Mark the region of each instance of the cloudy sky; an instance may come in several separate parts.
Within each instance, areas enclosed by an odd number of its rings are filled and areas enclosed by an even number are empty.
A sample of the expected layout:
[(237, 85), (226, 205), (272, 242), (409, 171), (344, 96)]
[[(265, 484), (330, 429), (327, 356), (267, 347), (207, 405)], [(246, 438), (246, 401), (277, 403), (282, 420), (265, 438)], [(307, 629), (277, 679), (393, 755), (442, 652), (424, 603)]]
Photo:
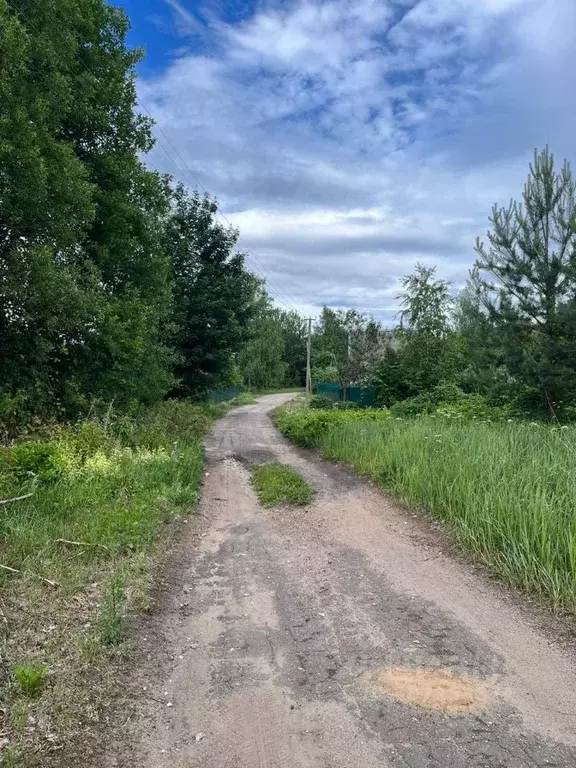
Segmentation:
[(149, 161), (192, 186), (198, 184), (217, 196), (228, 219), (240, 228), (242, 245), (250, 250), (249, 264), (270, 277), (270, 290), (283, 305), (296, 306), (304, 313), (316, 314), (322, 305), (361, 308), (392, 326), (397, 304), (398, 282), (418, 261), (437, 265), (439, 274), (461, 286), (474, 259), (474, 238), (486, 232), (491, 205), (519, 195), (534, 148), (549, 144), (558, 159), (576, 160), (576, 0), (123, 0), (133, 24), (132, 43), (144, 46), (148, 54), (141, 68), (140, 97), (157, 122), (159, 143)]

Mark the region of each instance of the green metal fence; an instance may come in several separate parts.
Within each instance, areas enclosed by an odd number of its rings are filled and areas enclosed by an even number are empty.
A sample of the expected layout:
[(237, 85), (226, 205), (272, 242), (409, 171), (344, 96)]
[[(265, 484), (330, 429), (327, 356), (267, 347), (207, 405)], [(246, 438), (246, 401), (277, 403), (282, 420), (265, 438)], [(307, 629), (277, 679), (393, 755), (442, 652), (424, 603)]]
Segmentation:
[(341, 399), (341, 394), (342, 390), (339, 384), (326, 383), (322, 383), (314, 386), (314, 392), (319, 395), (325, 397), (329, 399), (333, 402), (339, 402)]
[(364, 408), (373, 407), (375, 399), (375, 390), (373, 387), (361, 386), (353, 386), (348, 388), (346, 394), (346, 398), (344, 396), (344, 392), (340, 384), (326, 383), (316, 385), (315, 390), (316, 394), (326, 397), (335, 402), (343, 402), (345, 399), (349, 402), (357, 403), (359, 407)]
[(357, 403), (361, 408), (368, 408), (374, 406), (375, 396), (376, 393), (374, 388), (365, 386), (363, 387), (358, 386), (348, 388), (347, 395), (347, 399), (348, 401)]
[(210, 402), (214, 403), (218, 403), (230, 401), (239, 396), (241, 392), (241, 388), (237, 386), (234, 386), (223, 389), (216, 389), (210, 391)]

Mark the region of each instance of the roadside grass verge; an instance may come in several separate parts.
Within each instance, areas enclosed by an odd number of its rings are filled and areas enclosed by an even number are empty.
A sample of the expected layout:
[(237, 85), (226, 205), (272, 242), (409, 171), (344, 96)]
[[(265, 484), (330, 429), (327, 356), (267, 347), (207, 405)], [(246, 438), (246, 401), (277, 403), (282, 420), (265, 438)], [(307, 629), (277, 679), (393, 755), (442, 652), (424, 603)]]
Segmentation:
[(130, 650), (125, 637), (130, 613), (148, 610), (151, 567), (167, 523), (176, 516), (191, 514), (203, 473), (203, 437), (215, 417), (225, 414), (227, 406), (168, 402), (130, 417), (102, 418), (53, 429), (45, 439), (31, 439), (0, 448), (0, 500), (33, 494), (28, 498), (0, 506), (0, 718), (0, 762), (6, 766), (48, 766), (65, 741), (84, 737), (97, 725), (118, 683), (117, 666)]
[(387, 422), (390, 418), (390, 412), (382, 409), (365, 409), (361, 411), (332, 409), (326, 410), (308, 408), (305, 400), (299, 399), (275, 409), (273, 416), (274, 421), (279, 430), (287, 437), (302, 446), (310, 448), (319, 447), (322, 438), (333, 426), (349, 423), (378, 423)]
[(246, 391), (242, 392), (232, 401), (234, 405), (240, 406), (247, 405), (256, 404), (257, 400), (253, 393)]
[(444, 522), (462, 545), (507, 582), (535, 595), (557, 608), (574, 612), (576, 605), (576, 427), (554, 428), (548, 425), (523, 422), (486, 422), (444, 418), (432, 415), (411, 419), (394, 418), (385, 413), (379, 418), (366, 417), (364, 412), (341, 414), (333, 421), (332, 411), (324, 412), (281, 408), (276, 415), (276, 424), (284, 434), (304, 446), (319, 448), (326, 458), (346, 462), (359, 472), (370, 476), (407, 504), (416, 505)]
[(252, 482), (261, 504), (266, 507), (270, 507), (285, 503), (300, 505), (304, 505), (310, 502), (314, 494), (314, 489), (304, 481), (300, 474), (290, 467), (278, 462), (270, 462), (254, 468), (252, 474)]

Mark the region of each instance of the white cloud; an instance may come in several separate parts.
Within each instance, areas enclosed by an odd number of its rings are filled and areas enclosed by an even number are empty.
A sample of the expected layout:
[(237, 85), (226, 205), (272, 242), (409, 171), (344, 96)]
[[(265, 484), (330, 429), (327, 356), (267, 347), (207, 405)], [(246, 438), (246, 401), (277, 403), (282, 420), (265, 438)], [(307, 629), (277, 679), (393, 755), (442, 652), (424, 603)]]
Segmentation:
[(184, 36), (192, 34), (198, 35), (203, 33), (203, 27), (200, 21), (189, 11), (185, 7), (180, 0), (163, 0), (174, 12), (178, 33)]
[[(549, 143), (560, 156), (570, 155), (576, 126), (573, 89), (568, 87), (576, 59), (569, 30), (576, 29), (576, 4), (571, 0), (304, 0), (267, 6), (242, 23), (228, 24), (213, 19), (203, 34), (210, 46), (181, 55), (161, 75), (140, 84), (141, 97), (194, 173), (178, 172), (187, 184), (200, 183), (219, 197), (228, 217), (241, 227), (242, 241), (252, 249), (273, 280), (309, 311), (325, 302), (359, 306), (391, 320), (400, 278), (419, 260), (437, 263), (443, 275), (461, 284), (472, 261), (474, 236), (484, 234), (492, 202), (519, 195), (533, 147)], [(159, 147), (152, 158), (158, 166), (175, 174)], [(184, 0), (167, 0), (181, 16), (188, 13)]]

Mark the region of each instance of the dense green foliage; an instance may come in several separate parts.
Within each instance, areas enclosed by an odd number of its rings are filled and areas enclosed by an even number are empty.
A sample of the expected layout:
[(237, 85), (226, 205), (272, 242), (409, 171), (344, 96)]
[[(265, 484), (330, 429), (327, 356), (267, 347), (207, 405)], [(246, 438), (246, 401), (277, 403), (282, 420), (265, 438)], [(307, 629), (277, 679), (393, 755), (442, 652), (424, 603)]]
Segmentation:
[(286, 436), (305, 446), (319, 448), (327, 458), (347, 462), (360, 472), (370, 475), (402, 500), (424, 508), (447, 524), (462, 545), (471, 551), (507, 581), (552, 602), (557, 607), (576, 608), (576, 526), (573, 513), (576, 502), (576, 483), (574, 477), (574, 456), (576, 452), (576, 429), (502, 419), (496, 422), (464, 417), (460, 413), (440, 410), (431, 415), (405, 420), (383, 410), (376, 419), (364, 412), (343, 412), (282, 408), (275, 421)]
[(229, 380), (231, 365), (234, 355), (250, 338), (250, 321), (257, 310), (255, 299), (258, 283), (255, 278), (244, 270), (244, 256), (234, 250), (238, 239), (238, 232), (225, 227), (216, 220), (217, 206), (214, 200), (196, 193), (189, 195), (182, 186), (177, 186), (174, 209), (166, 227), (167, 252), (171, 255), (175, 334), (177, 340), (179, 392), (186, 395), (198, 395)]
[(0, 353), (2, 364), (1, 392), (14, 398), (18, 392), (35, 413), (42, 410), (78, 412), (94, 397), (149, 400), (161, 398), (171, 381), (170, 354), (160, 332), (169, 295), (168, 262), (161, 244), (161, 225), (171, 203), (167, 181), (144, 167), (139, 155), (152, 147), (150, 123), (135, 112), (134, 67), (141, 55), (126, 48), (127, 19), (122, 11), (95, 0), (86, 5), (75, 0), (13, 2), (1, 0), (0, 23), (5, 33), (0, 40), (0, 65), (3, 95), (0, 107)]
[(511, 202), (507, 208), (494, 207), (491, 219), (492, 229), (488, 234), (488, 247), (478, 239), (476, 248), (478, 255), (474, 274), (476, 291), (489, 321), (497, 331), (498, 344), (506, 370), (515, 382), (532, 388), (552, 417), (574, 402), (576, 395), (576, 189), (570, 168), (567, 163), (556, 173), (552, 156), (547, 148), (540, 154), (536, 153), (524, 190), (522, 203)]
[(302, 505), (309, 503), (314, 495), (314, 491), (293, 468), (278, 462), (270, 462), (254, 468), (252, 472), (252, 483), (262, 505), (266, 507), (276, 506), (284, 503)]
[(339, 383), (345, 396), (351, 383), (364, 383), (368, 378), (382, 348), (382, 336), (380, 326), (372, 319), (354, 310), (335, 310), (324, 307), (315, 331), (313, 342), (312, 379), (316, 383), (322, 382)]
[(152, 404), (171, 392), (199, 395), (212, 387), (228, 383), (234, 372), (234, 358), (255, 330), (249, 328), (260, 283), (244, 269), (244, 257), (236, 250), (237, 232), (218, 223), (216, 201), (171, 185), (171, 180), (148, 169), (141, 158), (153, 147), (152, 122), (138, 114), (134, 72), (141, 53), (127, 47), (128, 20), (123, 11), (100, 0), (56, 0), (48, 4), (40, 0), (0, 0), (0, 319), (0, 419), (8, 433), (23, 428), (35, 417), (58, 419), (83, 415), (97, 399), (127, 408), (133, 402)]
[(276, 389), (284, 387), (299, 387), (305, 385), (306, 354), (306, 341), (307, 331), (305, 321), (294, 311), (284, 311), (274, 307), (265, 291), (261, 288), (249, 328), (250, 339), (238, 356), (238, 365), (242, 380), (250, 388), (257, 390)]
[(404, 400), (400, 400), (391, 406), (390, 411), (394, 416), (411, 416), (434, 413), (458, 416), (462, 418), (474, 418), (494, 421), (499, 419), (525, 415), (515, 411), (510, 404), (493, 402), (485, 396), (477, 393), (467, 393), (453, 383), (439, 384), (430, 390)]
[(333, 409), (329, 410), (315, 410), (304, 408), (297, 404), (296, 406), (289, 405), (278, 409), (275, 415), (275, 422), (280, 431), (287, 437), (304, 447), (315, 447), (319, 439), (333, 425), (351, 421), (355, 422), (359, 420), (366, 423), (386, 421), (390, 418), (390, 412), (379, 409), (365, 409), (361, 411)]

